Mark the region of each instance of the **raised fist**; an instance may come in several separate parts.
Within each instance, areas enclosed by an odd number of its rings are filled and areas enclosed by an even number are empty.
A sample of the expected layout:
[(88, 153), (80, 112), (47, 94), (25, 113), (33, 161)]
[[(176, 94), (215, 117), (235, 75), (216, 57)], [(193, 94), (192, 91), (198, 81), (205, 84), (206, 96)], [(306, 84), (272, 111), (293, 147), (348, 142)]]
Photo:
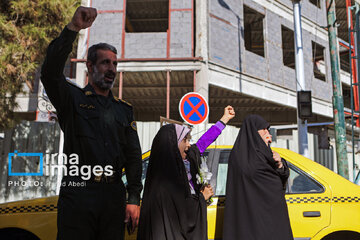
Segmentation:
[(85, 29), (91, 26), (95, 19), (97, 15), (97, 10), (94, 8), (88, 7), (84, 7), (80, 6), (75, 12), (72, 18), (72, 20), (67, 26), (70, 30), (78, 32), (82, 29)]
[(230, 106), (225, 107), (224, 112), (224, 114), (220, 120), (226, 124), (228, 123), (228, 121), (235, 117), (235, 112), (233, 107), (229, 105)]

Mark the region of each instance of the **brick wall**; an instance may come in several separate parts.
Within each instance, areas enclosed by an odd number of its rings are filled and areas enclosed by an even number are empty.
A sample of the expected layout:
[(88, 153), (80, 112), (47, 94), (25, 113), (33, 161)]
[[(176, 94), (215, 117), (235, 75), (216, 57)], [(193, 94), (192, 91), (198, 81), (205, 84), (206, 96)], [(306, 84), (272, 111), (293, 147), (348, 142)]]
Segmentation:
[[(118, 50), (118, 57), (121, 58), (121, 50), (123, 15), (123, 6), (124, 0), (92, 0), (92, 7), (105, 11), (117, 10), (118, 12), (112, 13), (104, 12), (99, 15), (90, 30), (89, 39), (89, 46), (101, 42), (105, 42), (114, 45)], [(169, 12), (170, 20), (170, 57), (178, 58), (179, 57), (192, 57), (192, 29), (191, 22), (192, 18), (191, 13), (193, 12), (183, 9), (191, 9), (192, 0), (179, 0), (175, 1), (171, 1), (171, 8), (173, 11)], [(158, 32), (156, 33), (125, 33), (125, 58), (165, 58), (167, 54), (167, 32)], [(181, 9), (183, 11), (175, 11)]]

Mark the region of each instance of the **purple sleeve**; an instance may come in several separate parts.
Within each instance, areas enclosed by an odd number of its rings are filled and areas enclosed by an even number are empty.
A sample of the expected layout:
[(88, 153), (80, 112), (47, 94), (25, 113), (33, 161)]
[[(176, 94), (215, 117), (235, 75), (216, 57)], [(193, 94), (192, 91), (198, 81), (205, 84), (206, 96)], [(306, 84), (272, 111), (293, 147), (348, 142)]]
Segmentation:
[(214, 125), (202, 135), (196, 144), (199, 150), (201, 155), (202, 155), (208, 146), (215, 141), (225, 127), (226, 126), (219, 121)]

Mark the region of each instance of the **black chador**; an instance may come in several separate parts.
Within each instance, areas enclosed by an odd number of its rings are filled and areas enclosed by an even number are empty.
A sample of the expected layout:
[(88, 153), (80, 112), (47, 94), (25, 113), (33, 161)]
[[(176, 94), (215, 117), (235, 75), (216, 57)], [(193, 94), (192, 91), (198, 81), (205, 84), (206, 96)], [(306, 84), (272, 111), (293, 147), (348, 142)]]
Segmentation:
[(229, 158), (226, 192), (226, 197), (223, 236), (223, 240), (291, 240), (293, 239), (285, 197), (285, 187), (287, 179), (289, 175), (289, 170), (285, 160), (282, 159), (284, 167), (279, 169), (276, 165), (271, 148), (267, 146), (260, 136), (257, 130), (266, 129), (270, 126), (263, 118), (257, 115), (249, 115), (244, 121)]
[[(194, 186), (196, 194), (191, 194), (188, 180), (184, 164), (179, 150), (175, 127), (172, 123), (162, 127), (154, 138), (151, 150), (145, 185), (140, 217), (139, 227), (137, 239), (140, 240), (202, 240), (207, 239), (206, 206), (206, 202), (197, 185)], [(189, 149), (188, 158), (193, 168), (196, 164), (193, 158), (200, 158), (199, 150), (194, 146)], [(192, 179), (197, 179), (194, 175)]]

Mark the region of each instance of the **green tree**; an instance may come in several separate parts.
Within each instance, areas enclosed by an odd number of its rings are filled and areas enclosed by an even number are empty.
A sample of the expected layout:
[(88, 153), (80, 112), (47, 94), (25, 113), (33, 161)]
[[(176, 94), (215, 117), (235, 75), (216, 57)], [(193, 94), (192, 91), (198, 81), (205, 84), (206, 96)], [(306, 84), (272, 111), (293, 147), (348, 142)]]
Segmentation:
[(32, 90), (36, 71), (39, 67), (45, 57), (46, 49), (51, 40), (58, 36), (64, 26), (70, 21), (73, 14), (76, 9), (80, 4), (80, 0), (1, 0), (0, 3), (0, 129), (13, 127), (16, 122), (13, 110), (17, 107), (16, 98), (18, 94), (23, 92), (24, 83)]

